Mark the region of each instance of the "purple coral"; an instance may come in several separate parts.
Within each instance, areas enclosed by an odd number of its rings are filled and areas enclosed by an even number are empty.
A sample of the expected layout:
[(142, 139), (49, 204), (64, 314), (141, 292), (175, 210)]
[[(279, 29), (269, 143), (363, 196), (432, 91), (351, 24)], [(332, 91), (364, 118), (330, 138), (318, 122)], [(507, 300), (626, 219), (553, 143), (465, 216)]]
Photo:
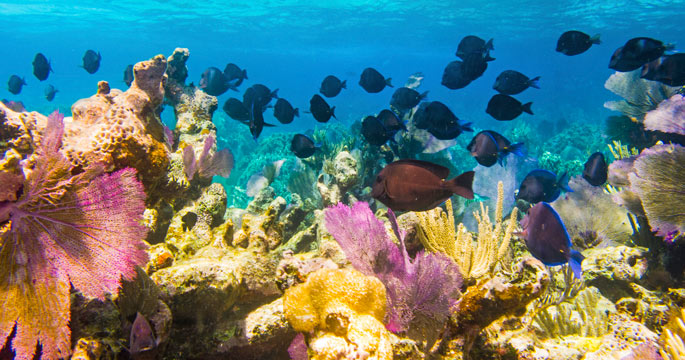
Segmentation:
[(659, 104), (658, 108), (647, 113), (644, 120), (645, 129), (685, 135), (685, 96), (678, 94), (676, 94)]
[(196, 161), (194, 150), (191, 146), (186, 146), (183, 151), (183, 159), (186, 177), (190, 180), (197, 174), (202, 177), (207, 178), (216, 175), (224, 177), (229, 177), (233, 166), (234, 161), (232, 153), (227, 149), (223, 149), (217, 152), (213, 155), (210, 155), (210, 151), (216, 140), (211, 134), (205, 139), (203, 149), (199, 159)]
[(0, 297), (5, 305), (0, 312), (0, 342), (4, 342), (16, 327), (16, 333), (11, 344), (16, 359), (31, 359), (38, 342), (42, 345), (42, 359), (66, 358), (70, 350), (69, 310), (70, 302), (70, 283), (87, 296), (104, 299), (104, 293), (117, 291), (121, 277), (129, 279), (135, 276), (135, 266), (142, 265), (148, 260), (142, 240), (148, 231), (141, 223), (144, 208), (145, 194), (134, 169), (124, 169), (111, 174), (102, 174), (102, 166), (90, 166), (78, 175), (71, 175), (71, 164), (59, 152), (63, 130), (62, 117), (54, 112), (50, 117), (36, 157), (35, 168), (24, 178), (22, 195), (15, 202), (9, 198), (0, 203), (0, 224), (4, 225), (0, 238)]
[[(415, 259), (411, 260), (404, 247), (404, 240), (400, 234), (401, 247), (397, 246), (388, 235), (382, 222), (376, 218), (366, 202), (358, 202), (351, 207), (341, 204), (328, 208), (325, 213), (326, 227), (340, 245), (348, 259), (355, 268), (366, 275), (376, 276), (385, 284), (388, 296), (389, 310), (387, 328), (394, 332), (406, 332), (419, 338), (425, 339), (430, 347), (436, 338), (457, 299), (462, 280), (457, 264), (443, 254), (419, 252)], [(399, 234), (394, 218), (394, 214), (389, 214), (394, 231)]]

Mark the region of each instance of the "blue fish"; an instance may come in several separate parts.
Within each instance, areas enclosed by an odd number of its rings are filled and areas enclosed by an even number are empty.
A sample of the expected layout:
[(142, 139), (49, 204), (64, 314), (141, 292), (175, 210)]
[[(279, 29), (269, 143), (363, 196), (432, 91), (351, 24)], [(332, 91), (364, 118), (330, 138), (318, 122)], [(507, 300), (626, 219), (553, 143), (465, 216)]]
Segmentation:
[(532, 171), (525, 177), (520, 186), (515, 198), (524, 200), (530, 203), (537, 203), (542, 201), (547, 202), (552, 202), (560, 196), (562, 190), (566, 192), (574, 192), (568, 186), (568, 176), (565, 172), (558, 180), (555, 173), (545, 170), (538, 169)]
[(572, 248), (571, 239), (561, 218), (551, 205), (545, 202), (540, 202), (531, 208), (526, 216), (521, 222), (523, 230), (522, 235), (531, 254), (546, 265), (551, 266), (561, 265), (569, 263), (576, 278), (580, 279), (581, 273), (581, 264), (584, 258), (582, 254)]

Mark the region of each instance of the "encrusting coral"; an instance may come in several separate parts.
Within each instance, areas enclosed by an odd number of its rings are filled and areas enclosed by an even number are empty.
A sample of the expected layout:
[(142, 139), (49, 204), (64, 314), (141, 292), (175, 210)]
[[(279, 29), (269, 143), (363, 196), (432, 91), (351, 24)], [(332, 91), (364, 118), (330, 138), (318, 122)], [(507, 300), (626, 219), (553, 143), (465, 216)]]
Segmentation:
[(509, 250), (510, 240), (517, 223), (516, 218), (518, 209), (514, 208), (510, 217), (509, 224), (504, 229), (502, 213), (504, 194), (502, 182), (498, 182), (498, 192), (495, 215), (495, 224), (493, 225), (488, 214), (488, 208), (481, 205), (481, 211), (473, 214), (478, 223), (477, 247), (473, 247), (473, 235), (466, 230), (465, 226), (461, 224), (455, 229), (451, 200), (446, 201), (447, 215), (439, 208), (424, 212), (417, 212), (421, 225), (421, 234), (420, 238), (426, 249), (435, 252), (443, 253), (453, 259), (458, 265), (463, 277), (469, 283), (485, 276), (491, 276), (497, 263), (505, 259)]

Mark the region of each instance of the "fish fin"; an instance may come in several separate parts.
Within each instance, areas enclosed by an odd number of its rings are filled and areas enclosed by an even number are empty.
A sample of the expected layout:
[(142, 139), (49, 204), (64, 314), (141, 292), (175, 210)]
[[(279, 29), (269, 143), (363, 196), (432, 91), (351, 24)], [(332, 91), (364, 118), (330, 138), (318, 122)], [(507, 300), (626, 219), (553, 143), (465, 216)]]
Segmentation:
[(538, 89), (540, 89), (538, 82), (540, 78), (540, 76), (538, 76), (534, 78), (529, 80), (528, 83), (529, 86)]
[(489, 51), (485, 54), (484, 61), (488, 62), (496, 60), (496, 59), (490, 56)]
[(557, 186), (561, 189), (566, 192), (573, 192), (573, 191), (569, 186), (568, 184), (569, 178), (568, 174), (566, 172), (562, 174), (557, 183)]
[(472, 127), (471, 128), (472, 122), (468, 122), (468, 123), (461, 124), (459, 125), (462, 131), (467, 131), (472, 132), (474, 131)]
[(276, 125), (264, 122), (263, 126), (268, 127), (275, 127)]
[(569, 259), (569, 265), (573, 271), (574, 275), (577, 279), (581, 279), (582, 269), (582, 261), (584, 260), (584, 256), (579, 252), (575, 250), (571, 249)]
[(422, 93), (419, 96), (419, 101), (422, 101), (426, 99), (429, 92), (430, 91), (426, 91)]
[(445, 179), (449, 174), (449, 169), (443, 166), (433, 163), (427, 161), (411, 159), (401, 159), (393, 162), (399, 164), (409, 164), (426, 169), (442, 179)]
[(341, 84), (341, 88), (346, 89), (347, 89), (346, 84), (346, 80), (343, 80)]
[(248, 79), (247, 72), (244, 68), (242, 71), (243, 80), (244, 79)]
[(527, 152), (526, 147), (525, 149), (524, 143), (517, 143), (509, 146), (506, 151), (515, 155), (521, 157), (525, 157)]
[(277, 94), (279, 89), (275, 89), (275, 90), (271, 92), (270, 96), (273, 98), (279, 99), (278, 98), (278, 94)]
[(474, 193), (472, 187), (475, 171), (468, 171), (452, 179), (445, 182), (449, 190), (458, 195), (468, 199), (474, 199)]
[(239, 92), (238, 88), (237, 87), (234, 83), (230, 83), (229, 81), (228, 85), (228, 89), (238, 92)]
[(593, 44), (601, 44), (600, 35), (601, 34), (596, 34), (590, 38), (590, 43)]
[(665, 44), (664, 47), (665, 48), (664, 51), (671, 51), (675, 49), (675, 44), (671, 43), (667, 43), (669, 44)]
[(490, 38), (486, 44), (485, 43), (485, 48), (488, 50), (494, 50), (493, 39), (492, 37), (491, 40)]
[(522, 111), (528, 113), (532, 115), (534, 115), (534, 114), (531, 109), (532, 102), (529, 102), (522, 105)]
[(299, 108), (295, 108), (293, 111), (294, 116), (300, 117), (299, 112)]
[(335, 107), (334, 105), (331, 109), (331, 116), (336, 119), (338, 118), (336, 117), (334, 112), (335, 108)]
[(394, 87), (391, 83), (392, 78), (388, 78), (386, 79), (385, 80), (386, 86), (390, 87)]

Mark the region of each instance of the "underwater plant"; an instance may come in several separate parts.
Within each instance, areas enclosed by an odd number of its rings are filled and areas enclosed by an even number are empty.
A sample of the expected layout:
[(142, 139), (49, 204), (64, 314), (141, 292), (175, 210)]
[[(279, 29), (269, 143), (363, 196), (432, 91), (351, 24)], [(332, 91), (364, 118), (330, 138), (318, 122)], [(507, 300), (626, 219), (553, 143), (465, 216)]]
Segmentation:
[(148, 231), (141, 223), (145, 204), (145, 195), (142, 184), (136, 179), (136, 171), (129, 168), (105, 175), (101, 166), (92, 165), (75, 175), (71, 174), (71, 164), (59, 151), (64, 130), (63, 117), (56, 112), (49, 117), (41, 142), (34, 156), (35, 166), (20, 179), (14, 178), (14, 185), (20, 184), (19, 196), (5, 193), (0, 200), (0, 322), (0, 342), (4, 342), (12, 333), (11, 346), (17, 359), (32, 359), (38, 343), (42, 347), (42, 359), (55, 359), (68, 357), (70, 350), (70, 284), (87, 296), (104, 300), (105, 294), (117, 291), (121, 278), (130, 279), (136, 275), (135, 267), (145, 264), (148, 258), (143, 241)]
[[(404, 246), (403, 236), (396, 230), (396, 234), (400, 239), (400, 248), (391, 240), (382, 222), (375, 217), (368, 204), (364, 202), (357, 202), (351, 207), (340, 204), (328, 208), (325, 213), (325, 221), (326, 227), (340, 245), (353, 267), (365, 275), (378, 277), (386, 287), (388, 299), (388, 313), (387, 328), (396, 333), (407, 332), (409, 336), (426, 341), (426, 347), (430, 348), (434, 343), (460, 293), (462, 278), (456, 263), (441, 253), (429, 253), (419, 252), (414, 259), (410, 258)], [(398, 229), (393, 214), (389, 213), (394, 229)]]

